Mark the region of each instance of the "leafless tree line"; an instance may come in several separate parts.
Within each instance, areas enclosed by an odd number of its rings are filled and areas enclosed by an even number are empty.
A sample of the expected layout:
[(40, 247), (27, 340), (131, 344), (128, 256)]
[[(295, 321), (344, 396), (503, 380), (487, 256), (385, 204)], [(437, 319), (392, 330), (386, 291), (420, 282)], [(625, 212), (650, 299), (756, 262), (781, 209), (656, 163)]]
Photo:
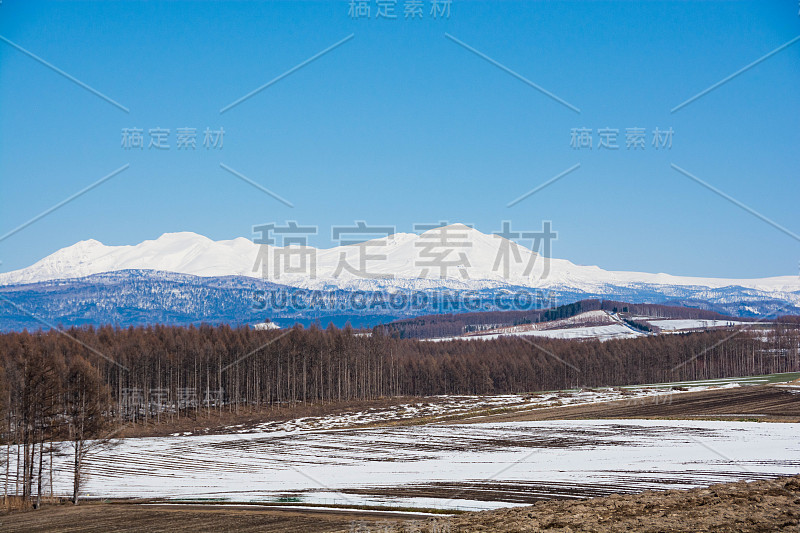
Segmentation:
[(10, 495), (20, 497), (24, 506), (40, 506), (47, 481), (52, 488), (52, 469), (45, 469), (52, 465), (55, 454), (71, 453), (72, 458), (73, 502), (77, 504), (83, 472), (83, 459), (89, 449), (104, 442), (103, 434), (110, 426), (108, 416), (111, 403), (110, 389), (101, 376), (98, 368), (68, 345), (59, 342), (55, 336), (21, 334), (13, 350), (4, 345), (2, 366), (0, 370), (0, 408), (2, 412), (2, 425), (0, 429), (4, 446), (4, 501), (8, 504)]
[(128, 424), (171, 423), (186, 417), (256, 411), (273, 407), (373, 399), (381, 397), (513, 393), (572, 388), (691, 380), (795, 371), (800, 370), (798, 324), (789, 322), (751, 331), (727, 330), (600, 342), (504, 337), (492, 341), (468, 340), (434, 342), (397, 338), (382, 334), (379, 328), (370, 333), (337, 328), (254, 331), (248, 328), (208, 327), (74, 328), (65, 332), (20, 332), (0, 335), (0, 435), (5, 446), (4, 496), (15, 495), (35, 507), (52, 477), (53, 453), (71, 454), (74, 500), (77, 504), (81, 486), (84, 459), (91, 447), (106, 442), (109, 433)]

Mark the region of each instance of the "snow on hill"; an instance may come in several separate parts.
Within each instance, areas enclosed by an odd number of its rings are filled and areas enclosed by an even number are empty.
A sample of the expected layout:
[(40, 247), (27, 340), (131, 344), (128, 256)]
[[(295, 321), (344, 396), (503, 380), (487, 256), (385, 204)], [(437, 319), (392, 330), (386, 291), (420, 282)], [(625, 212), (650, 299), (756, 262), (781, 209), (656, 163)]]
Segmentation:
[[(215, 241), (191, 232), (169, 233), (136, 245), (108, 246), (94, 240), (82, 241), (53, 253), (27, 268), (0, 274), (0, 285), (11, 285), (61, 279), (79, 278), (94, 274), (132, 269), (160, 271), (208, 277), (237, 275), (263, 278), (284, 285), (313, 289), (338, 288), (356, 290), (385, 290), (450, 288), (455, 289), (475, 289), (517, 286), (547, 289), (554, 288), (597, 294), (609, 293), (608, 287), (625, 287), (639, 289), (649, 287), (699, 287), (711, 290), (735, 286), (756, 290), (796, 305), (800, 303), (800, 279), (795, 276), (749, 279), (698, 278), (646, 273), (606, 271), (596, 266), (581, 266), (562, 259), (546, 259), (530, 249), (495, 235), (487, 235), (459, 223), (419, 234), (399, 233), (361, 245), (352, 245), (323, 249), (258, 245), (244, 238)], [(285, 267), (288, 255), (296, 265), (303, 253), (315, 261), (315, 272), (308, 268), (290, 273)], [(364, 253), (371, 257), (364, 264), (367, 277), (358, 272)], [(448, 266), (438, 266), (432, 258), (438, 255)], [(508, 268), (505, 273), (503, 265), (507, 259)]]
[[(656, 333), (646, 333), (628, 324), (619, 315), (603, 310), (593, 310), (580, 313), (571, 317), (541, 322), (521, 324), (468, 333), (460, 336), (430, 339), (434, 341), (451, 340), (490, 340), (505, 336), (520, 337), (541, 337), (557, 339), (595, 339), (603, 341), (614, 339), (633, 338)], [(667, 319), (642, 316), (636, 316), (636, 321), (658, 327), (657, 333), (677, 333), (685, 331), (713, 329), (717, 328), (743, 326), (751, 326), (755, 323), (730, 320), (691, 319)]]
[(506, 326), (475, 332), (468, 333), (464, 336), (483, 336), (497, 334), (522, 334), (520, 335), (530, 334), (534, 331), (551, 330), (571, 328), (593, 326), (599, 326), (617, 324), (621, 321), (611, 316), (607, 311), (601, 310), (594, 310), (581, 313), (571, 317), (535, 323), (527, 323), (510, 326)]
[(625, 324), (620, 318), (603, 310), (594, 310), (581, 313), (571, 317), (556, 320), (502, 327), (451, 338), (453, 339), (482, 340), (489, 340), (504, 336), (530, 336), (560, 339), (598, 339), (602, 341), (613, 339), (638, 337), (645, 334)]
[(744, 326), (753, 323), (729, 320), (688, 319), (656, 319), (658, 320), (648, 319), (648, 323), (657, 327), (662, 331), (683, 331), (697, 329), (703, 329), (727, 327), (738, 326)]
[(252, 328), (256, 330), (269, 330), (280, 329), (280, 326), (279, 326), (273, 322), (261, 322), (263, 323), (259, 323), (252, 325)]
[(634, 338), (645, 335), (621, 324), (610, 324), (608, 325), (571, 327), (554, 329), (530, 329), (511, 332), (496, 333), (431, 339), (425, 339), (434, 341), (451, 340), (492, 340), (501, 337), (511, 336), (516, 337), (542, 337), (556, 339), (579, 339), (583, 340), (594, 339), (604, 341), (614, 339)]

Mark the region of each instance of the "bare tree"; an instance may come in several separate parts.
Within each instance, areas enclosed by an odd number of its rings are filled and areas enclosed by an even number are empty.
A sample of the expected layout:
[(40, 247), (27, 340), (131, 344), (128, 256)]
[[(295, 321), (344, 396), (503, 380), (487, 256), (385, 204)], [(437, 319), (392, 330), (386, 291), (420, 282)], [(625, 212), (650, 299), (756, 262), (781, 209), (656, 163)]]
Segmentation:
[(77, 505), (84, 475), (84, 459), (91, 450), (109, 444), (109, 438), (104, 435), (111, 422), (111, 416), (106, 416), (111, 404), (111, 398), (108, 386), (104, 382), (98, 371), (87, 360), (77, 356), (70, 364), (65, 387), (65, 419), (69, 441), (73, 451), (73, 488), (72, 503)]
[[(63, 373), (61, 361), (54, 353), (51, 346), (47, 344), (31, 347), (24, 343), (20, 364), (21, 370), (19, 374), (20, 380), (17, 397), (18, 407), (17, 423), (21, 432), (23, 458), (22, 489), (23, 501), (27, 504), (31, 503), (35, 468), (37, 443), (42, 454), (42, 442), (52, 436), (53, 421), (58, 409), (57, 399), (60, 394), (60, 377)], [(38, 478), (41, 484), (41, 463)], [(36, 502), (38, 507), (40, 497)]]

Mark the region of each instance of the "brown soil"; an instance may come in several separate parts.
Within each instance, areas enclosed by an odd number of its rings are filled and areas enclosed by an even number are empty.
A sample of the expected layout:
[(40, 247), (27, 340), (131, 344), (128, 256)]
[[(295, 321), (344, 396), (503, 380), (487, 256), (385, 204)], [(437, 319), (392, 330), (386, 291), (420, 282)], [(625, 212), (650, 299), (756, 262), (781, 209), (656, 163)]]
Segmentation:
[(358, 531), (355, 527), (365, 527), (364, 531), (378, 531), (378, 524), (394, 519), (398, 515), (354, 511), (277, 509), (266, 507), (226, 505), (146, 505), (126, 503), (98, 503), (86, 502), (76, 507), (68, 503), (43, 507), (39, 510), (0, 515), (0, 531), (12, 533), (31, 532), (173, 532), (177, 533), (224, 532), (293, 532), (302, 533)]
[(548, 500), (529, 506), (492, 511), (465, 513), (447, 517), (399, 517), (389, 514), (369, 514), (357, 511), (289, 510), (229, 505), (220, 506), (204, 505), (141, 505), (126, 503), (88, 503), (75, 507), (67, 504), (47, 506), (37, 511), (17, 512), (0, 517), (0, 530), (10, 532), (41, 532), (50, 531), (73, 532), (139, 531), (200, 533), (206, 531), (347, 532), (351, 533), (384, 532), (450, 533), (483, 532), (686, 532), (760, 532), (775, 531), (800, 532), (800, 476), (724, 484), (691, 490), (647, 491), (639, 494), (615, 495), (583, 500)]
[(533, 506), (482, 512), (466, 513), (451, 517), (389, 525), (384, 524), (363, 531), (471, 532), (654, 532), (735, 532), (800, 531), (800, 476), (771, 480), (725, 484), (685, 491), (673, 490), (662, 492), (649, 491), (634, 495), (617, 495), (578, 501), (551, 500), (539, 502)]
[(775, 422), (800, 422), (800, 390), (765, 385), (692, 392), (682, 392), (665, 396), (633, 399), (579, 406), (569, 406), (519, 411), (457, 421), (463, 423), (581, 419), (641, 419), (645, 418), (751, 420)]

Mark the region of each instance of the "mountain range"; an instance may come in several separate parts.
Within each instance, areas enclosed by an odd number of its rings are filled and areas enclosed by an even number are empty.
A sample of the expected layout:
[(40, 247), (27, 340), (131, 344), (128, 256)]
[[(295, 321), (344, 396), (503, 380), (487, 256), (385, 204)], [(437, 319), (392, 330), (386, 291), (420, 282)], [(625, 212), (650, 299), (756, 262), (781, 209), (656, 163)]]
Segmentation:
[[(363, 324), (433, 312), (470, 310), (459, 296), (452, 309), (442, 309), (442, 298), (467, 294), (484, 309), (498, 308), (500, 298), (515, 293), (526, 294), (526, 304), (565, 303), (591, 297), (646, 303), (670, 303), (704, 308), (741, 316), (760, 316), (800, 312), (800, 278), (793, 276), (747, 279), (701, 278), (637, 272), (609, 271), (546, 256), (498, 235), (488, 235), (462, 224), (453, 224), (419, 234), (401, 233), (360, 243), (322, 249), (296, 245), (259, 244), (243, 238), (215, 241), (191, 232), (171, 233), (135, 245), (109, 246), (91, 239), (63, 248), (28, 267), (0, 275), (0, 328), (42, 327), (44, 323), (133, 325), (159, 322), (180, 323), (206, 322), (253, 323), (271, 317), (279, 322), (350, 319)], [(352, 305), (357, 294), (375, 300), (385, 295), (424, 295), (428, 301), (417, 309), (402, 305), (373, 309)], [(326, 300), (322, 306), (292, 305), (291, 298)], [(274, 305), (277, 292), (290, 303)]]

